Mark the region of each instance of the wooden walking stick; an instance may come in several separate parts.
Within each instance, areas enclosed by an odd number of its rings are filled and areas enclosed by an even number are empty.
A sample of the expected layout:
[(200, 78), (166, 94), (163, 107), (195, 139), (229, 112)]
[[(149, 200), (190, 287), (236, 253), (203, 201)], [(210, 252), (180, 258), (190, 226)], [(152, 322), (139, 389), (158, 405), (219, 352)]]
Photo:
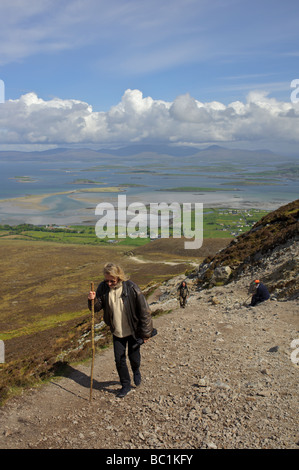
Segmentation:
[[(91, 370), (90, 389), (90, 402), (92, 398), (93, 376), (94, 360), (95, 354), (94, 335), (94, 299), (92, 299), (91, 302), (91, 333), (92, 353), (92, 357)], [(94, 289), (94, 284), (95, 283), (91, 282), (91, 290), (93, 293)]]

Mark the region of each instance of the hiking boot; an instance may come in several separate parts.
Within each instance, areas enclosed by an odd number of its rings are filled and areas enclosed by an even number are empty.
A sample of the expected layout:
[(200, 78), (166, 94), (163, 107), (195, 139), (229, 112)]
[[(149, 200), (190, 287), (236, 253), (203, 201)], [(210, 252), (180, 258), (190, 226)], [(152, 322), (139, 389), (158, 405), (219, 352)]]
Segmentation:
[(141, 374), (139, 370), (138, 370), (134, 372), (134, 382), (137, 388), (141, 383)]
[(119, 398), (123, 398), (131, 391), (131, 387), (129, 386), (125, 386), (127, 387), (122, 387), (120, 391), (117, 393), (117, 397)]

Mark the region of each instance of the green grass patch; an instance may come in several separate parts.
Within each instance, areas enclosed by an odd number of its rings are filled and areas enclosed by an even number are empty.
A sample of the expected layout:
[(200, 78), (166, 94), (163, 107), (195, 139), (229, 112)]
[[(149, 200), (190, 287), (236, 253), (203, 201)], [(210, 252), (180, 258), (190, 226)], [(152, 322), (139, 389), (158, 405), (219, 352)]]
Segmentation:
[[(74, 225), (65, 227), (47, 226), (36, 226), (29, 224), (21, 224), (16, 226), (0, 225), (0, 237), (4, 238), (13, 235), (17, 235), (19, 239), (28, 240), (32, 240), (70, 244), (87, 245), (96, 245), (103, 246), (116, 244), (122, 246), (142, 246), (150, 242), (149, 236), (143, 238), (139, 237), (135, 238), (128, 236), (125, 238), (118, 238), (117, 233), (117, 226), (115, 238), (97, 238), (94, 226), (86, 225)], [(241, 233), (248, 231), (260, 219), (270, 211), (255, 209), (230, 209), (206, 208), (203, 213), (203, 234), (204, 238), (222, 238), (236, 236)], [(192, 225), (194, 231), (194, 210), (191, 215)], [(172, 234), (172, 228), (170, 223), (170, 238)], [(161, 236), (161, 229), (159, 226), (158, 233)]]

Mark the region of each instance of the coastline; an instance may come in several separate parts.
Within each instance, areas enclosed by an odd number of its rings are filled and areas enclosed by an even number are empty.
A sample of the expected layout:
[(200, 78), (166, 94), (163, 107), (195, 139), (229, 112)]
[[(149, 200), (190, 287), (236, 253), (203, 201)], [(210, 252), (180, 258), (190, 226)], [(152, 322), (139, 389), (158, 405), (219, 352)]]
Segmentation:
[(36, 225), (57, 224), (95, 224), (98, 218), (95, 214), (97, 204), (105, 202), (117, 206), (117, 200), (119, 193), (126, 193), (128, 205), (134, 202), (140, 202), (144, 204), (163, 202), (169, 204), (175, 201), (179, 203), (202, 203), (204, 208), (260, 209), (273, 210), (293, 200), (292, 197), (288, 200), (280, 198), (270, 200), (265, 197), (263, 201), (258, 195), (250, 197), (241, 191), (235, 192), (212, 192), (164, 192), (161, 200), (161, 192), (150, 191), (146, 192), (128, 193), (124, 188), (117, 186), (95, 188), (84, 188), (36, 195), (32, 194), (24, 196), (4, 199), (0, 199), (0, 224), (7, 224), (16, 225), (22, 223), (31, 223)]

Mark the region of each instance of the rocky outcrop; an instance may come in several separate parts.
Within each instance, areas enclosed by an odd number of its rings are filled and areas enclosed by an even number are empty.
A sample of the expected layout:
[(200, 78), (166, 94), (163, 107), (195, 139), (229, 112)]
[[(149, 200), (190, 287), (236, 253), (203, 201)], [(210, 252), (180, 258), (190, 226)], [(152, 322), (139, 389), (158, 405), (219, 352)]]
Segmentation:
[(217, 267), (214, 271), (211, 280), (211, 284), (216, 285), (224, 283), (226, 283), (229, 279), (231, 275), (232, 271), (230, 267), (228, 266), (219, 266), (221, 267)]

